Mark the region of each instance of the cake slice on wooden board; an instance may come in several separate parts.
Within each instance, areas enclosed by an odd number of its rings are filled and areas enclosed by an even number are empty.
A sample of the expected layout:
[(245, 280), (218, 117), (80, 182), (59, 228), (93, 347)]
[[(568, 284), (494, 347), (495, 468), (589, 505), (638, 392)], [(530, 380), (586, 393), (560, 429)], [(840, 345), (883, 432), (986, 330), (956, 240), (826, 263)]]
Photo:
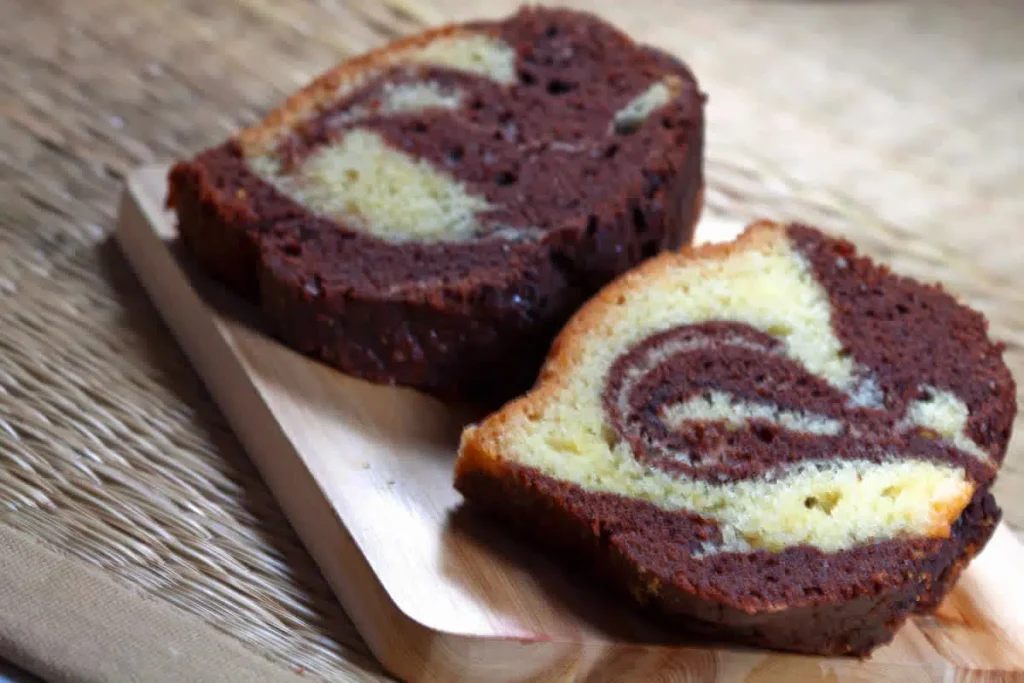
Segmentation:
[(535, 389), (463, 433), (455, 485), (471, 503), (497, 514), (555, 552), (578, 559), (642, 603), (677, 618), (683, 628), (746, 643), (809, 653), (863, 655), (888, 640), (909, 614), (934, 607), (989, 538), (1001, 514), (988, 490), (1004, 457), (1016, 408), (1014, 382), (1002, 359), (1002, 346), (989, 340), (984, 316), (958, 303), (940, 288), (902, 278), (856, 254), (852, 246), (807, 227), (758, 223), (733, 242), (658, 256), (609, 285), (579, 311), (556, 340)]
[(479, 22), (436, 29), (351, 60), (324, 74), (260, 123), (171, 170), (169, 204), (177, 213), (182, 244), (209, 274), (261, 305), (271, 329), (293, 347), (370, 381), (411, 386), (447, 398), (500, 402), (529, 387), (555, 333), (580, 304), (614, 277), (654, 254), (689, 243), (702, 200), (703, 98), (690, 71), (676, 59), (634, 41), (591, 14), (535, 7), (498, 22)]

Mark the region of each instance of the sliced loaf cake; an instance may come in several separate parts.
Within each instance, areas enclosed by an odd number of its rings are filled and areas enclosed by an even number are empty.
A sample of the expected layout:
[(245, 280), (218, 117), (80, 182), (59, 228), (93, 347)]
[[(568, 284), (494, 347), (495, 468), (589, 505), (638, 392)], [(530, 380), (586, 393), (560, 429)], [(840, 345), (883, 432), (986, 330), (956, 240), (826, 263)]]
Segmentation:
[(806, 227), (761, 223), (750, 227), (736, 243), (703, 247), (653, 259), (610, 285), (581, 309), (557, 339), (535, 390), (463, 433), (455, 484), (472, 504), (492, 511), (561, 555), (579, 559), (643, 603), (674, 617), (687, 629), (772, 648), (824, 654), (864, 654), (888, 640), (909, 614), (934, 607), (991, 535), (1000, 515), (989, 489), (1004, 457), (1016, 408), (1014, 382), (982, 315), (959, 304), (941, 289), (902, 278), (856, 254), (851, 245)]
[(209, 274), (261, 305), (274, 332), (297, 349), (322, 359), (351, 374), (377, 382), (412, 386), (446, 398), (488, 401), (504, 400), (529, 387), (554, 334), (584, 300), (617, 275), (658, 252), (688, 244), (701, 203), (703, 98), (689, 69), (665, 53), (636, 43), (593, 15), (533, 7), (502, 21), (449, 26), (409, 38), (345, 63), (321, 76), (255, 127), (171, 170), (169, 203), (177, 213), (182, 244)]

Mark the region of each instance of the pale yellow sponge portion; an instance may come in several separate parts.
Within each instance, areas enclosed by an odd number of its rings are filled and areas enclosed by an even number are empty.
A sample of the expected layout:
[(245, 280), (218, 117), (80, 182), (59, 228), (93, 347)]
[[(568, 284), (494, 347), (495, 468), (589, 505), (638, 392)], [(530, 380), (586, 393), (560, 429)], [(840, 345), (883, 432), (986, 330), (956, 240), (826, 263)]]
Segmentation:
[[(697, 477), (644, 464), (613, 429), (601, 400), (612, 364), (642, 340), (668, 329), (712, 321), (742, 322), (781, 341), (781, 354), (844, 393), (850, 408), (876, 404), (881, 398), (868, 369), (856, 366), (832, 330), (830, 301), (802, 255), (791, 246), (784, 228), (763, 223), (751, 229), (733, 245), (700, 249), (684, 259), (670, 254), (652, 260), (610, 286), (576, 316), (557, 341), (535, 392), (463, 434), (462, 457), (479, 459), (463, 467), (490, 467), (480, 461), (488, 452), (589, 490), (648, 501), (665, 509), (691, 512), (718, 522), (724, 541), (704, 549), (704, 553), (784, 548), (805, 543), (827, 551), (843, 550), (874, 540), (905, 536), (945, 537), (976, 489), (962, 467), (901, 457), (896, 451), (876, 462), (858, 459), (809, 461), (788, 465), (763, 478), (721, 481), (713, 476)], [(668, 428), (688, 420), (717, 420), (738, 429), (752, 419), (767, 421), (787, 429), (817, 435), (836, 435), (846, 428), (837, 419), (738, 399), (724, 392), (714, 391), (664, 408), (661, 417)], [(939, 394), (928, 406), (919, 406), (913, 414), (951, 440), (960, 438), (966, 414), (956, 403)], [(701, 472), (702, 463), (681, 452), (666, 454)], [(690, 342), (667, 342), (661, 353), (666, 358)], [(663, 359), (656, 349), (646, 359), (655, 365)]]
[(711, 391), (708, 396), (698, 396), (681, 403), (670, 404), (663, 409), (662, 420), (668, 426), (674, 428), (687, 421), (720, 421), (736, 428), (741, 427), (751, 420), (758, 420), (770, 423), (790, 430), (820, 435), (836, 435), (843, 431), (843, 422), (828, 417), (804, 412), (785, 410), (769, 404), (763, 404), (737, 400), (729, 394), (718, 391)]
[(491, 208), (487, 200), (471, 195), (465, 187), (424, 160), (409, 156), (389, 146), (378, 134), (363, 129), (353, 129), (336, 142), (318, 147), (294, 173), (284, 174), (275, 159), (266, 156), (250, 160), (250, 167), (260, 176), (313, 212), (339, 220), (365, 233), (394, 242), (421, 240), (439, 241), (444, 240), (461, 241), (471, 237), (478, 228), (477, 213)]
[(627, 133), (634, 131), (654, 112), (668, 104), (673, 98), (677, 97), (682, 86), (680, 79), (674, 76), (670, 76), (654, 83), (614, 114), (612, 123), (612, 127), (616, 132)]
[(968, 409), (965, 403), (955, 395), (947, 391), (941, 391), (932, 387), (923, 387), (930, 395), (928, 399), (915, 401), (909, 405), (907, 418), (909, 423), (921, 427), (932, 430), (940, 437), (952, 442), (960, 449), (982, 459), (989, 458), (988, 454), (976, 443), (967, 436)]
[(412, 113), (421, 112), (433, 109), (455, 110), (461, 106), (463, 98), (461, 93), (454, 90), (442, 88), (438, 83), (431, 81), (404, 83), (396, 85), (388, 83), (383, 86), (383, 95), (381, 101), (380, 114)]
[[(964, 479), (963, 471), (919, 461), (896, 461), (880, 464), (856, 460), (802, 465), (775, 481), (751, 480), (724, 486), (715, 486), (693, 482), (672, 492), (682, 509), (690, 509), (718, 520), (723, 529), (723, 543), (713, 551), (764, 549), (777, 551), (793, 545), (812, 545), (826, 551), (842, 550), (872, 539), (889, 538), (901, 534), (936, 536), (949, 535), (949, 509), (962, 510), (970, 500), (974, 487)], [(680, 499), (680, 493), (689, 501), (689, 506)]]
[[(410, 114), (435, 110), (456, 110), (463, 104), (463, 93), (456, 89), (446, 88), (433, 81), (398, 83), (385, 83), (381, 89), (380, 96), (372, 104), (355, 104), (344, 111), (330, 114), (330, 126), (337, 127), (353, 124), (374, 115)], [(262, 169), (276, 168), (273, 153), (256, 155), (249, 160), (249, 166)]]
[[(483, 198), (471, 194), (464, 185), (426, 162), (388, 146), (377, 133), (355, 128), (339, 139), (319, 147), (292, 172), (285, 172), (270, 144), (286, 132), (284, 128), (242, 136), (250, 170), (311, 211), (339, 221), (354, 229), (393, 242), (420, 241), (465, 241), (480, 229), (477, 213), (494, 208)], [(347, 74), (332, 94), (333, 101), (343, 99), (377, 73), (399, 64), (431, 65), (466, 71), (504, 84), (516, 81), (516, 54), (513, 48), (495, 37), (482, 33), (460, 32), (417, 43), (380, 55), (364, 69)], [(422, 112), (433, 109), (456, 110), (463, 104), (463, 94), (456, 89), (446, 88), (431, 80), (382, 85), (378, 106), (357, 105), (334, 116), (334, 125), (350, 125), (376, 113), (387, 115)], [(310, 101), (297, 100), (284, 124), (297, 125), (312, 111)]]
[(497, 38), (483, 33), (467, 33), (445, 38), (437, 39), (418, 49), (412, 50), (398, 60), (462, 70), (482, 76), (503, 84), (509, 84), (516, 81), (516, 52), (511, 46)]
[(643, 267), (624, 277), (618, 284), (614, 307), (593, 322), (595, 326), (586, 337), (580, 339), (574, 374), (587, 377), (596, 399), (611, 363), (636, 343), (661, 331), (681, 325), (721, 320), (743, 322), (777, 338), (783, 343), (786, 354), (839, 389), (851, 390), (858, 381), (853, 361), (845, 354), (832, 329), (830, 304), (826, 294), (811, 272), (803, 257), (793, 250), (784, 236), (774, 237), (774, 233), (756, 233), (751, 240), (753, 248), (732, 251), (725, 258), (702, 258), (658, 270), (650, 282), (646, 274), (656, 268)]

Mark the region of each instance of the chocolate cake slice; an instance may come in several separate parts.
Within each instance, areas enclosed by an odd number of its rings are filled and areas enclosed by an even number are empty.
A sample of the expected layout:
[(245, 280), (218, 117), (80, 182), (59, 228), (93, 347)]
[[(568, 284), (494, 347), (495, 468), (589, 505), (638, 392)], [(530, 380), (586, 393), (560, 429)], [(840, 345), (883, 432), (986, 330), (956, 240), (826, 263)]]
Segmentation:
[(751, 644), (809, 653), (863, 655), (889, 639), (909, 614), (933, 608), (988, 539), (1001, 515), (989, 491), (1004, 456), (1016, 410), (1014, 382), (981, 314), (959, 304), (940, 288), (902, 278), (856, 254), (851, 245), (804, 226), (753, 224), (738, 241), (659, 256), (612, 283), (579, 311), (556, 341), (535, 389), (464, 433), (456, 470), (456, 486), (473, 505), (490, 510), (564, 557), (576, 557), (641, 602), (673, 617), (686, 629)]
[(598, 18), (582, 12), (534, 8), (497, 22), (479, 22), (436, 29), (349, 61), (321, 76), (255, 127), (171, 170), (169, 205), (176, 209), (183, 246), (208, 273), (261, 306), (273, 331), (293, 347), (370, 381), (415, 387), (443, 397), (476, 401), (503, 401), (530, 386), (554, 334), (581, 303), (617, 275), (658, 252), (688, 243), (701, 205), (703, 98), (689, 69), (665, 53), (636, 43)]

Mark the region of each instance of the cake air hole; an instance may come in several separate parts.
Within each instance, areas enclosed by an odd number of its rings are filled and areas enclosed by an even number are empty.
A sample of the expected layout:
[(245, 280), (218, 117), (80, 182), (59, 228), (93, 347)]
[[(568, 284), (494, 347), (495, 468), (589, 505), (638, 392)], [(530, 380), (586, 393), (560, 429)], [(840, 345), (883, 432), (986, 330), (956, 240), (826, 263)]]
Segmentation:
[(804, 506), (809, 509), (819, 509), (829, 516), (842, 498), (842, 493), (836, 490), (830, 490), (814, 496), (808, 496), (804, 501)]

